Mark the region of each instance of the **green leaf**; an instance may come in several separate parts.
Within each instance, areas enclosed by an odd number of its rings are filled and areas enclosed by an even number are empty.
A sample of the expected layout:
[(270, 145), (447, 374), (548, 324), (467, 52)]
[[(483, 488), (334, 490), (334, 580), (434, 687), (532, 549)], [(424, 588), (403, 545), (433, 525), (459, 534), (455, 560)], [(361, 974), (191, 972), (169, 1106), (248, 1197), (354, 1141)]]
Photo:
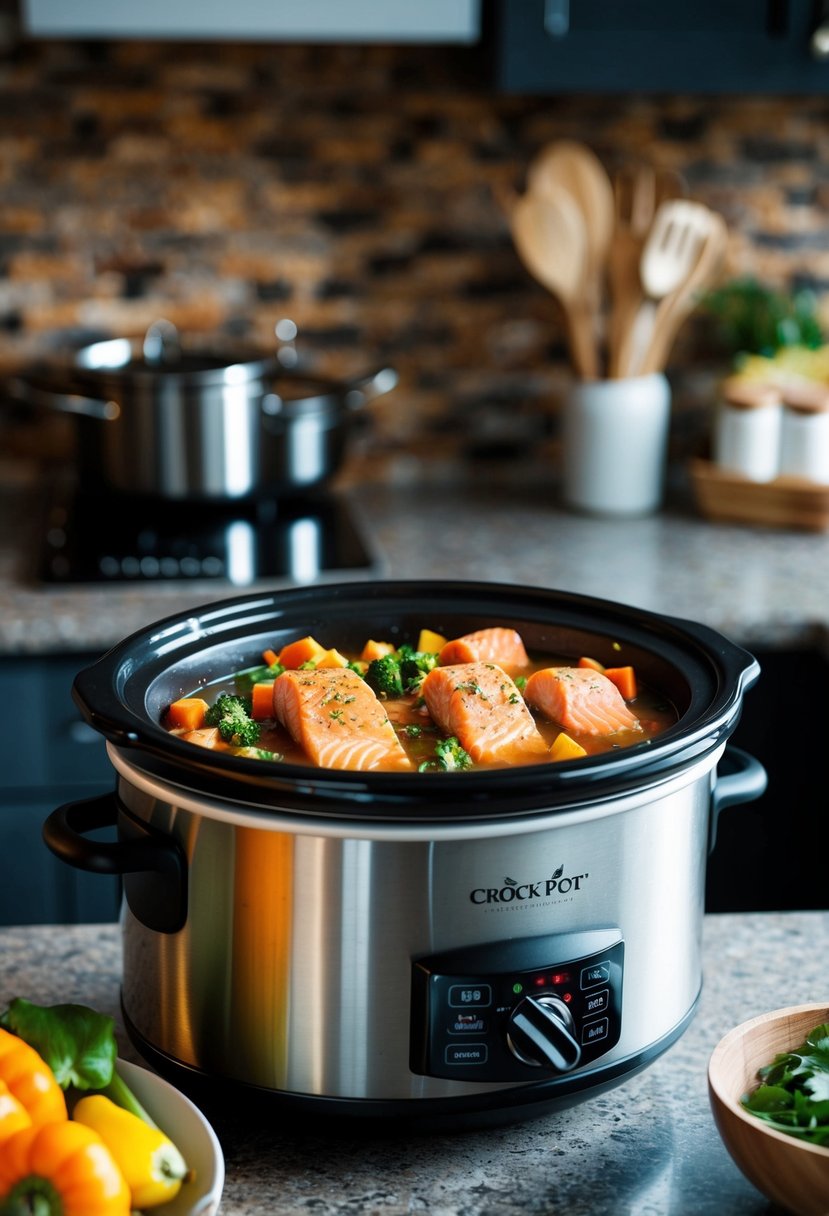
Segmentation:
[(743, 1097), (742, 1106), (776, 1130), (818, 1145), (829, 1145), (829, 1025), (824, 1024), (813, 1029), (798, 1048), (778, 1055), (771, 1063), (757, 1071), (761, 1084), (751, 1093)]
[(73, 1086), (81, 1090), (105, 1088), (111, 1081), (117, 1052), (113, 1019), (85, 1006), (74, 1004), (63, 1004), (46, 1007), (18, 998), (12, 1001), (0, 1020), (3, 1026), (30, 1044), (49, 1066), (63, 1090)]
[(761, 1085), (743, 1100), (743, 1104), (746, 1108), (754, 1112), (774, 1112), (793, 1108), (793, 1096), (788, 1090), (781, 1086), (773, 1085)]

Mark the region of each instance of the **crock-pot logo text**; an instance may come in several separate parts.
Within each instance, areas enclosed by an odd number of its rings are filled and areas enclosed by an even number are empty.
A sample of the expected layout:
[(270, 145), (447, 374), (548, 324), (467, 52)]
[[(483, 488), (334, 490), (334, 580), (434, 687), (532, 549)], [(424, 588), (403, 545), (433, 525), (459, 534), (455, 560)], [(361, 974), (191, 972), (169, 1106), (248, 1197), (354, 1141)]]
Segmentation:
[(582, 885), (589, 877), (588, 873), (564, 875), (564, 865), (555, 870), (550, 877), (530, 882), (519, 882), (512, 878), (506, 876), (499, 886), (474, 888), (470, 893), (471, 902), (478, 905), (495, 905), (518, 904), (536, 900), (546, 900), (569, 896), (582, 889)]

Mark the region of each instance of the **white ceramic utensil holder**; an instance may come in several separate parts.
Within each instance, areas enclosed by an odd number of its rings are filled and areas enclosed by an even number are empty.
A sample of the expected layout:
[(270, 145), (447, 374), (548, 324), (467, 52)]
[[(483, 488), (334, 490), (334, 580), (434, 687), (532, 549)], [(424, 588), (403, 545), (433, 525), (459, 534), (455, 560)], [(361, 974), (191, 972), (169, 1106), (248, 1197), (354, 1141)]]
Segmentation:
[(565, 504), (582, 511), (603, 515), (642, 515), (656, 510), (662, 501), (665, 474), (671, 403), (670, 385), (662, 373), (622, 379), (580, 382), (572, 386), (565, 400), (562, 423), (562, 490)]

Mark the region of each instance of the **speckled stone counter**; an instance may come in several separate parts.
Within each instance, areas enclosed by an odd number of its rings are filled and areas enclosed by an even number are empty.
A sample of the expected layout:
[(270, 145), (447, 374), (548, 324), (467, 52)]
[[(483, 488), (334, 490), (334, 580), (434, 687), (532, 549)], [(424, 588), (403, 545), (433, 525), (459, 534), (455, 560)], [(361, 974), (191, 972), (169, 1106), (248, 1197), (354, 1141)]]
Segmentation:
[[(544, 586), (588, 594), (706, 623), (748, 646), (825, 645), (829, 634), (829, 535), (709, 523), (698, 515), (683, 484), (670, 491), (664, 510), (652, 516), (631, 520), (587, 518), (562, 509), (549, 467), (512, 462), (466, 463), (402, 455), (380, 468), (375, 461), (354, 461), (334, 490), (356, 517), (376, 564), (349, 577), (470, 579)], [(154, 621), (203, 603), (256, 589), (215, 580), (56, 586), (40, 582), (35, 573), (41, 541), (38, 484), (22, 470), (0, 463), (0, 654), (101, 650)]]
[[(276, 1116), (268, 1126), (233, 1109), (207, 1109), (225, 1152), (227, 1173), (221, 1216), (282, 1216), (310, 1211), (319, 1216), (396, 1216), (421, 1212), (436, 1216), (698, 1216), (771, 1216), (774, 1211), (737, 1170), (719, 1140), (707, 1101), (706, 1064), (715, 1044), (732, 1026), (760, 1012), (784, 1005), (827, 999), (826, 959), (829, 948), (829, 913), (709, 915), (704, 922), (704, 986), (698, 1013), (683, 1037), (652, 1066), (615, 1089), (572, 1108), (523, 1123), (454, 1134), (385, 1134), (382, 1138), (294, 1128)], [(92, 1005), (115, 1016), (123, 1055), (138, 1059), (119, 1027), (118, 990), (120, 967), (119, 933), (116, 926), (46, 927), (0, 929), (0, 1005), (19, 994), (42, 1003), (75, 1001)]]

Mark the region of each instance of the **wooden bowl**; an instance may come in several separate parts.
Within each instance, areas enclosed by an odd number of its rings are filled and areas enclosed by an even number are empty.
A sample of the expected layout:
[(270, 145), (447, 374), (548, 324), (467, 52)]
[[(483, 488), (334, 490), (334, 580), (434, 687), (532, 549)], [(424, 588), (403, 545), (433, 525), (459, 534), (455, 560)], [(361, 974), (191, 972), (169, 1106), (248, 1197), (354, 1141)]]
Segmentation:
[(798, 1216), (829, 1216), (829, 1148), (812, 1145), (768, 1127), (764, 1122), (743, 1109), (740, 1103), (741, 1096), (757, 1086), (757, 1070), (773, 1061), (776, 1055), (799, 1046), (815, 1026), (829, 1022), (829, 1004), (823, 1002), (780, 1009), (754, 1018), (731, 1030), (720, 1042), (711, 1056), (708, 1072), (709, 1095), (715, 1121), (728, 1153), (747, 1179), (770, 1200)]

